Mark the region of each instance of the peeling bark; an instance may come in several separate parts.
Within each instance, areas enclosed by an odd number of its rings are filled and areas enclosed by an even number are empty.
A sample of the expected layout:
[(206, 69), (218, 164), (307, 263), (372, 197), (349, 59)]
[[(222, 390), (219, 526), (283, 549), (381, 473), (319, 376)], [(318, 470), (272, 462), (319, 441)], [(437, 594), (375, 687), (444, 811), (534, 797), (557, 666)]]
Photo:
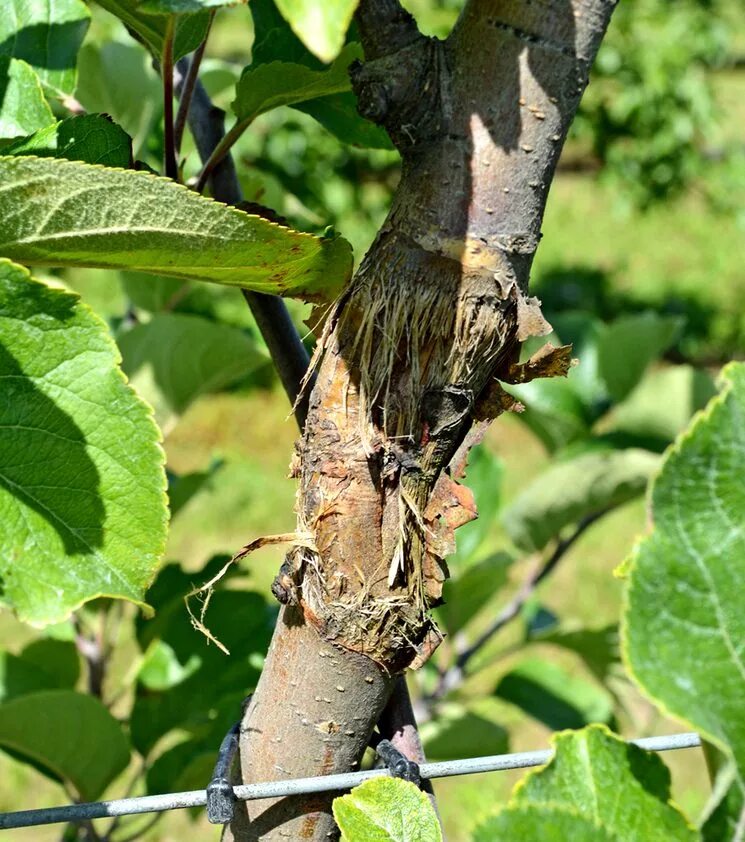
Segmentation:
[[(567, 372), (570, 350), (546, 348), (521, 367), (517, 361), (522, 341), (550, 330), (528, 290), (528, 276), (538, 241), (547, 193), (564, 140), (614, 4), (608, 0), (470, 0), (447, 42), (419, 36), (410, 17), (390, 0), (363, 0), (357, 15), (368, 61), (351, 71), (362, 112), (385, 127), (402, 154), (402, 176), (391, 211), (351, 285), (337, 303), (319, 343), (319, 362), (304, 434), (296, 454), (298, 532), (314, 536), (310, 544), (291, 551), (275, 591), (286, 602), (254, 700), (243, 719), (241, 767), (244, 782), (345, 770), (357, 764), (399, 672), (424, 662), (440, 639), (427, 611), (440, 600), (454, 528), (475, 514), (471, 497), (456, 481), (469, 447), (488, 421), (511, 405), (500, 384)], [(249, 805), (234, 839), (334, 839), (329, 796), (323, 798)]]

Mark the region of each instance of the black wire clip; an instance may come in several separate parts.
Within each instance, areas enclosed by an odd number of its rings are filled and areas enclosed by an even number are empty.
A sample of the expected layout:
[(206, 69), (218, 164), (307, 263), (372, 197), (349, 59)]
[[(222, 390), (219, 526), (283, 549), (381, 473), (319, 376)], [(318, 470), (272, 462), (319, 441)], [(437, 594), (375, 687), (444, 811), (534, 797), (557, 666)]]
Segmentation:
[(378, 756), (385, 765), (392, 776), (414, 783), (417, 787), (421, 787), (421, 777), (419, 764), (410, 760), (387, 739), (381, 739), (377, 744), (375, 749)]
[(206, 801), (208, 821), (213, 824), (225, 824), (231, 822), (234, 816), (234, 810), (236, 799), (230, 779), (231, 769), (238, 748), (240, 728), (240, 721), (234, 724), (222, 741), (211, 779), (206, 789)]

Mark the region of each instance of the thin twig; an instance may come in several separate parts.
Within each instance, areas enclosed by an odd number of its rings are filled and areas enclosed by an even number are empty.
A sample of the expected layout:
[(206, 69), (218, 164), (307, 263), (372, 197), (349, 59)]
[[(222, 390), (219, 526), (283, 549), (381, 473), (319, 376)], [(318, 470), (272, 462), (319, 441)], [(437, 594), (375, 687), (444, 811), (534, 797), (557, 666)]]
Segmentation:
[[(200, 193), (203, 191), (216, 167), (222, 162), (229, 153), (232, 147), (249, 125), (249, 121), (237, 121), (232, 127), (221, 139), (204, 163), (203, 168), (198, 177), (195, 187), (196, 192)], [(213, 197), (218, 198), (213, 192)]]
[(174, 138), (174, 120), (173, 107), (174, 89), (173, 66), (173, 48), (175, 28), (175, 16), (170, 15), (167, 20), (164, 38), (161, 68), (163, 89), (164, 121), (164, 163), (165, 175), (169, 178), (176, 180), (178, 176), (178, 171)]
[(215, 11), (211, 10), (207, 30), (204, 38), (191, 57), (188, 70), (184, 79), (179, 101), (179, 106), (175, 120), (173, 144), (175, 157), (178, 161), (180, 153), (184, 131), (192, 99), (195, 84), (197, 80), (202, 60), (206, 49), (207, 41), (214, 18)]

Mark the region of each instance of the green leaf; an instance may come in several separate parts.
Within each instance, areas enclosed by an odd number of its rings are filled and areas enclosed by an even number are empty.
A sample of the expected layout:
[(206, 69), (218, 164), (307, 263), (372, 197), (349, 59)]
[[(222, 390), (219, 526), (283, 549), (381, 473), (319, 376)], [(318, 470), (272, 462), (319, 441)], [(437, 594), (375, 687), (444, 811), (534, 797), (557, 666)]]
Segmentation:
[(359, 44), (355, 43), (346, 46), (333, 63), (327, 68), (316, 70), (301, 64), (278, 61), (249, 66), (244, 72), (236, 88), (236, 99), (231, 106), (240, 122), (250, 122), (260, 114), (281, 106), (294, 105), (321, 97), (349, 91), (351, 87), (348, 71), (349, 65), (356, 59), (361, 59), (363, 54)]
[(452, 635), (464, 628), (506, 583), (508, 570), (514, 559), (506, 553), (499, 552), (489, 556), (481, 561), (470, 565), (446, 581), (444, 587), (445, 603), (437, 608), (438, 617), (442, 619), (448, 633)]
[(649, 478), (659, 465), (659, 456), (636, 447), (623, 450), (591, 451), (552, 465), (529, 484), (503, 513), (502, 520), (511, 539), (520, 549), (530, 552), (542, 549), (568, 525), (578, 522), (584, 517), (630, 500), (644, 492)]
[(3, 597), (25, 621), (41, 625), (60, 621), (82, 603), (101, 595), (126, 598), (141, 603), (164, 547), (167, 517), (163, 452), (158, 444), (160, 435), (147, 408), (128, 387), (118, 367), (116, 349), (103, 323), (74, 295), (36, 283), (23, 268), (0, 259), (0, 376), (4, 381), (4, 398), (0, 408), (0, 531), (0, 574), (3, 584)]
[(35, 70), (45, 88), (54, 96), (70, 95), (75, 91), (76, 77), (76, 57), (90, 22), (90, 13), (82, 0), (5, 0), (0, 18), (0, 56), (9, 56), (24, 60)]
[(512, 806), (503, 810), (496, 816), (477, 827), (473, 836), (473, 842), (533, 842), (537, 840), (541, 842), (608, 842), (619, 842), (618, 837), (610, 833), (594, 821), (581, 815), (575, 810), (557, 807), (536, 807), (532, 805), (528, 807)]
[(582, 398), (573, 387), (569, 379), (552, 378), (537, 380), (518, 386), (509, 386), (507, 390), (525, 406), (525, 410), (518, 417), (542, 442), (549, 452), (553, 452), (572, 441), (588, 436), (593, 420)]
[(641, 379), (649, 364), (673, 343), (682, 328), (683, 320), (677, 317), (664, 317), (651, 312), (622, 317), (603, 327), (598, 340), (598, 368), (610, 395), (616, 401), (621, 401), (628, 395)]
[(180, 475), (169, 473), (168, 497), (172, 519), (202, 490), (211, 487), (211, 481), (224, 465), (224, 460), (216, 459), (209, 466), (207, 470)]
[(575, 810), (585, 818), (598, 824), (609, 839), (619, 842), (693, 842), (699, 836), (671, 801), (669, 772), (659, 756), (624, 741), (602, 726), (591, 726), (579, 732), (558, 734), (553, 737), (555, 755), (545, 767), (529, 774), (516, 787), (511, 806), (550, 808), (559, 807)]
[(277, 7), (297, 35), (312, 53), (325, 62), (330, 62), (338, 55), (344, 43), (346, 33), (359, 0), (325, 0), (321, 3), (316, 0), (275, 0)]
[(217, 324), (201, 317), (176, 313), (159, 313), (147, 322), (120, 333), (117, 339), (123, 359), (122, 368), (134, 387), (155, 409), (156, 420), (163, 426), (185, 411), (189, 405), (201, 395), (220, 391), (235, 383), (265, 361), (266, 357), (245, 333), (233, 327)]
[(531, 639), (541, 643), (549, 643), (572, 652), (579, 656), (588, 668), (601, 684), (605, 685), (614, 666), (620, 662), (620, 654), (618, 628), (613, 625), (598, 629), (584, 628), (573, 630), (567, 630), (559, 629), (545, 634), (537, 635)]
[(381, 777), (366, 781), (346, 795), (335, 799), (332, 804), (334, 817), (341, 832), (341, 842), (441, 842), (442, 836), (438, 819), (426, 794), (410, 782), (393, 778)]
[(99, 701), (93, 697), (68, 690), (52, 690), (28, 695), (0, 705), (0, 746), (19, 754), (50, 770), (53, 774), (71, 783), (83, 800), (95, 800), (128, 764), (130, 753), (129, 745), (120, 725)]
[(79, 77), (76, 98), (88, 111), (106, 113), (131, 137), (135, 156), (140, 156), (150, 137), (162, 111), (162, 96), (161, 83), (152, 67), (152, 60), (138, 44), (110, 41), (101, 45), (85, 44), (79, 53), (78, 64)]
[(573, 675), (558, 665), (539, 658), (531, 658), (524, 661), (504, 675), (494, 691), (497, 696), (519, 707), (526, 713), (554, 730), (566, 728), (579, 728), (593, 722), (608, 723), (612, 718), (612, 701), (608, 693), (593, 683)]
[[(97, 0), (98, 4), (121, 20), (130, 32), (148, 48), (158, 60), (162, 54), (168, 18), (166, 14), (155, 14), (144, 11), (139, 0)], [(210, 23), (210, 9), (204, 9), (193, 14), (182, 14), (177, 17), (174, 38), (174, 61), (195, 50), (207, 35)], [(194, 0), (195, 5), (199, 0)]]
[(55, 689), (72, 689), (76, 684), (79, 674), (79, 658), (74, 643), (42, 639), (30, 643), (18, 656), (5, 651), (0, 653), (0, 702), (5, 702), (17, 697), (42, 690)]
[(137, 673), (137, 679), (144, 688), (155, 691), (164, 691), (176, 686), (188, 678), (198, 670), (201, 665), (200, 657), (195, 653), (182, 665), (172, 647), (164, 641), (156, 640), (148, 649)]
[(663, 466), (651, 489), (652, 533), (639, 543), (624, 569), (629, 575), (622, 626), (622, 650), (626, 664), (645, 692), (670, 713), (689, 722), (734, 758), (741, 780), (745, 780), (745, 719), (742, 715), (742, 700), (745, 695), (745, 617), (741, 599), (745, 533), (742, 528), (745, 498), (745, 363), (732, 363), (722, 373), (723, 390), (667, 452)]
[(217, 756), (217, 745), (207, 748), (202, 740), (187, 740), (163, 752), (147, 770), (146, 775), (147, 792), (155, 794), (203, 789), (206, 781), (210, 781)]
[[(723, 781), (730, 783), (721, 794), (717, 792), (717, 786), (711, 796), (716, 797), (718, 801), (701, 826), (701, 834), (703, 842), (738, 842), (738, 838), (741, 834), (742, 824), (745, 820), (745, 786), (735, 773), (733, 766), (730, 760), (728, 774), (724, 774)], [(717, 777), (717, 785), (721, 781)]]
[(385, 130), (371, 121), (364, 118), (358, 113), (356, 95), (350, 91), (327, 96), (320, 97), (292, 106), (313, 117), (326, 129), (342, 141), (356, 147), (391, 150), (395, 148)]
[(54, 117), (46, 100), (38, 77), (30, 65), (22, 60), (0, 56), (0, 139), (13, 139), (27, 135), (54, 122)]
[(704, 407), (717, 391), (711, 376), (705, 371), (686, 365), (678, 365), (656, 370), (649, 373), (612, 415), (612, 431), (631, 435), (656, 443), (659, 450), (663, 449), (685, 428), (695, 412)]
[(138, 10), (150, 14), (169, 15), (173, 14), (178, 15), (188, 14), (221, 7), (245, 4), (248, 0), (145, 0), (138, 5)]
[(458, 760), (463, 758), (502, 754), (508, 751), (509, 743), (508, 731), (497, 723), (478, 714), (454, 705), (440, 710), (436, 718), (422, 725), (421, 734), (427, 758), (432, 761)]
[[(183, 600), (184, 594), (216, 571), (211, 568), (198, 574), (180, 574), (170, 568), (162, 584), (156, 583), (155, 593), (147, 595), (160, 607), (155, 619), (139, 623), (138, 638), (141, 646), (157, 646), (157, 641), (167, 645), (168, 664), (161, 651), (157, 656), (160, 662), (159, 673), (154, 669), (145, 675), (151, 687), (139, 682), (131, 719), (132, 742), (138, 750), (147, 755), (162, 736), (176, 728), (197, 736), (212, 735), (219, 742), (238, 716), (243, 698), (253, 689), (260, 674), (261, 658), (267, 650), (275, 614), (259, 593), (232, 590), (214, 592), (206, 621), (210, 629), (232, 652), (231, 656), (225, 656), (191, 625)], [(158, 682), (164, 689), (160, 693), (151, 688)], [(169, 679), (180, 678), (177, 684), (168, 686)]]
[(310, 299), (332, 299), (351, 275), (352, 261), (350, 245), (341, 238), (321, 239), (286, 228), (203, 197), (170, 180), (146, 173), (103, 168), (77, 162), (19, 157), (0, 157), (0, 254), (31, 264), (122, 268), (244, 287), (255, 291), (300, 296)]
[(72, 117), (48, 126), (27, 137), (17, 141), (3, 150), (4, 155), (30, 155), (41, 157), (62, 158), (113, 167), (127, 168), (132, 165), (132, 144), (128, 135), (106, 115), (96, 114), (88, 114)]

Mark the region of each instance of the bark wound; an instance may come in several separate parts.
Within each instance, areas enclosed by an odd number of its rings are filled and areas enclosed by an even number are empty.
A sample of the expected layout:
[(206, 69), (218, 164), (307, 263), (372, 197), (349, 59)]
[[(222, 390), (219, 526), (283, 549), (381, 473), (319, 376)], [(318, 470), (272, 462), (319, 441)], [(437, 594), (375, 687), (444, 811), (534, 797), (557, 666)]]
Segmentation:
[[(528, 271), (540, 236), (536, 226), (512, 227), (509, 219), (493, 220), (485, 237), (469, 200), (482, 173), (473, 173), (474, 145), (485, 145), (489, 127), (463, 103), (449, 43), (421, 37), (394, 53), (351, 68), (352, 80), (364, 114), (384, 125), (403, 155), (403, 177), (394, 206), (352, 284), (339, 303), (321, 341), (318, 380), (311, 397), (307, 431), (299, 449), (298, 530), (315, 535), (315, 549), (297, 548), (292, 559), (296, 603), (324, 639), (369, 657), (391, 673), (424, 662), (441, 638), (427, 611), (440, 602), (447, 569), (445, 558), (454, 550), (453, 529), (476, 516), (473, 498), (449, 473), (449, 464), (475, 420), (491, 419), (511, 404), (506, 395), (494, 401), (499, 382), (525, 381), (529, 376), (567, 373), (567, 349), (550, 349), (526, 368), (517, 365), (520, 344), (529, 337), (550, 332), (536, 299), (526, 296)], [(504, 35), (491, 19), (486, 24), (492, 38)], [(559, 119), (557, 106), (547, 104), (551, 123)], [(497, 166), (486, 181), (501, 178)]]

